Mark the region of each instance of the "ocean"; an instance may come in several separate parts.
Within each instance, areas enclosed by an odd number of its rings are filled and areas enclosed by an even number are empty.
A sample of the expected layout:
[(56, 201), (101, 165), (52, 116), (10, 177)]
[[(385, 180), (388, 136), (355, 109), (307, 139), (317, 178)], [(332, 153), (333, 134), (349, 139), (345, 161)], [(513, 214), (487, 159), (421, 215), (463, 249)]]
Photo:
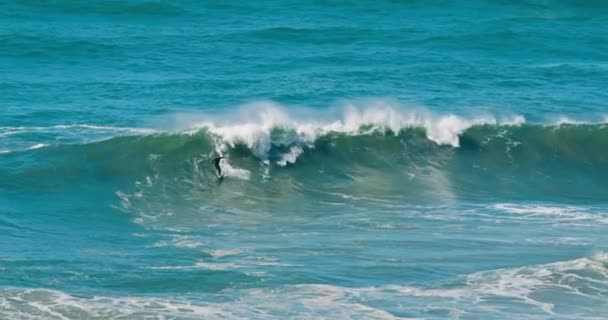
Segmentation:
[[(600, 0), (372, 1), (310, 0), (261, 1), (61, 0), (0, 0), (0, 319), (607, 319), (608, 305), (608, 2)], [(218, 179), (212, 160), (220, 154), (223, 179)]]

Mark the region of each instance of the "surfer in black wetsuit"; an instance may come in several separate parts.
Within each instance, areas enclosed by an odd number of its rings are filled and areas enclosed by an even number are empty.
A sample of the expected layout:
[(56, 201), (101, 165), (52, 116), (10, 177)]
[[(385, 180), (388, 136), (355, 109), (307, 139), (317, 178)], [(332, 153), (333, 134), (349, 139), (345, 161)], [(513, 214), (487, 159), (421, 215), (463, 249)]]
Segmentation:
[(222, 170), (220, 164), (221, 159), (222, 159), (226, 158), (223, 156), (219, 156), (218, 154), (212, 161), (217, 172), (217, 175), (219, 179), (222, 179), (223, 177)]

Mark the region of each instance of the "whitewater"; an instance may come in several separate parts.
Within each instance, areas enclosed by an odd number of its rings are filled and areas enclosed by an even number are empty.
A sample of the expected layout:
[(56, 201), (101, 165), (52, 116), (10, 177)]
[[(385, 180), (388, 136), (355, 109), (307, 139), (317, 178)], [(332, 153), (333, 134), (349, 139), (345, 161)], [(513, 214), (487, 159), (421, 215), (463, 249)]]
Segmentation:
[[(608, 79), (607, 5), (600, 1), (348, 1), (214, 2), (129, 0), (128, 1), (0, 1), (0, 319), (595, 319), (605, 319), (608, 311)], [(224, 179), (218, 179), (212, 160), (221, 154)]]

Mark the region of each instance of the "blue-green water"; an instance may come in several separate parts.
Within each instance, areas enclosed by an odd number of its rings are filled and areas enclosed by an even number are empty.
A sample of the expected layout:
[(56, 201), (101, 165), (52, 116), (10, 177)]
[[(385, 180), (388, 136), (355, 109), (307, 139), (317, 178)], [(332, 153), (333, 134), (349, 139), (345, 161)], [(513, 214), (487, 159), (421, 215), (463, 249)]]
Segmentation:
[[(608, 2), (591, 0), (451, 1), (146, 1), (0, 0), (0, 319), (349, 319), (603, 319), (608, 312), (608, 124)], [(217, 152), (227, 157), (221, 164), (226, 177), (219, 182), (211, 160)]]

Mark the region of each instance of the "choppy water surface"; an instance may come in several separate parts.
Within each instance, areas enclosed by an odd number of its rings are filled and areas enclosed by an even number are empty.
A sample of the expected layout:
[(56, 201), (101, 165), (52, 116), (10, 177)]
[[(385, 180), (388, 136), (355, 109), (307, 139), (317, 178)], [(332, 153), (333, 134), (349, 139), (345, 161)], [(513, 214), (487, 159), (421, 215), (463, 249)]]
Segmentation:
[[(176, 1), (0, 1), (0, 319), (283, 319), (287, 318), (368, 319), (602, 319), (608, 312), (608, 147), (608, 5), (602, 1), (358, 1), (265, 1), (257, 3)], [(220, 163), (226, 177), (219, 182), (211, 160), (218, 153), (228, 157)]]

